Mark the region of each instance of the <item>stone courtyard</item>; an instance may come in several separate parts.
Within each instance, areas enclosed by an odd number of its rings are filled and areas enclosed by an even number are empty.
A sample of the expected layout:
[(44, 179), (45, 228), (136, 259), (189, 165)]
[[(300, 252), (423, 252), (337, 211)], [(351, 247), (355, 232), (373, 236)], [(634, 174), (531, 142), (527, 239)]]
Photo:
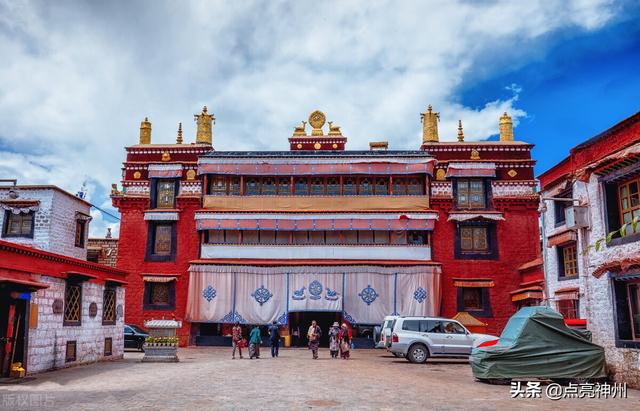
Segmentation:
[(36, 375), (34, 379), (15, 385), (0, 385), (0, 409), (15, 410), (31, 409), (104, 410), (275, 409), (356, 409), (401, 410), (427, 409), (442, 410), (511, 410), (515, 409), (600, 410), (611, 408), (618, 410), (640, 410), (640, 391), (628, 390), (628, 399), (565, 399), (554, 401), (544, 398), (532, 399), (511, 399), (509, 386), (487, 385), (473, 381), (470, 368), (465, 360), (433, 360), (424, 365), (417, 365), (394, 357), (381, 350), (353, 350), (351, 361), (333, 360), (326, 349), (321, 350), (321, 358), (313, 362), (307, 349), (282, 349), (278, 359), (272, 359), (268, 349), (262, 348), (262, 358), (258, 360), (232, 360), (228, 348), (185, 348), (178, 351), (182, 362), (175, 364), (141, 363), (142, 353), (127, 351), (123, 360), (80, 366)]

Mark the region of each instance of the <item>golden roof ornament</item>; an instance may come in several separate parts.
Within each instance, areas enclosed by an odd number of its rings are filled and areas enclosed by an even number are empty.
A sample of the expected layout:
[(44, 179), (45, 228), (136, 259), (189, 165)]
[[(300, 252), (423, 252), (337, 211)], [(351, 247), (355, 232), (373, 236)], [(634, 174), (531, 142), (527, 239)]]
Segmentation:
[(329, 131), (328, 135), (331, 136), (342, 136), (341, 129), (340, 131), (340, 126), (334, 126), (332, 121), (330, 121), (328, 122), (329, 126)]
[(500, 140), (502, 142), (507, 142), (514, 141), (513, 126), (512, 118), (505, 111), (499, 120)]
[(161, 159), (163, 162), (170, 161), (171, 157), (169, 152), (167, 151), (166, 151), (162, 153), (162, 155)]
[(480, 155), (478, 150), (474, 148), (473, 150), (472, 148), (470, 159), (473, 160), (478, 160), (480, 159)]
[(458, 137), (458, 142), (464, 142), (464, 134), (461, 121), (460, 119), (458, 122), (458, 134), (457, 139)]
[(196, 140), (196, 144), (205, 144), (212, 145), (212, 123), (215, 123), (215, 118), (213, 114), (209, 114), (206, 104), (203, 108), (201, 113), (194, 115), (194, 119), (197, 124)]
[(431, 104), (429, 105), (426, 112), (421, 113), (421, 119), (423, 127), (423, 143), (428, 142), (439, 142), (438, 133), (438, 126), (437, 124), (440, 118), (439, 113), (433, 112)]
[(140, 126), (139, 143), (140, 144), (151, 144), (151, 132), (152, 128), (151, 123), (148, 119), (149, 118), (145, 117)]
[(300, 126), (296, 126), (294, 129), (293, 135), (294, 137), (299, 136), (306, 136), (306, 126), (307, 122), (306, 121), (302, 121)]
[(180, 121), (177, 133), (177, 137), (176, 142), (177, 144), (181, 144), (183, 143), (182, 128), (182, 124)]
[(312, 127), (312, 136), (323, 136), (324, 133), (322, 129), (326, 121), (326, 117), (324, 113), (319, 110), (315, 110), (310, 114), (309, 119), (309, 123)]

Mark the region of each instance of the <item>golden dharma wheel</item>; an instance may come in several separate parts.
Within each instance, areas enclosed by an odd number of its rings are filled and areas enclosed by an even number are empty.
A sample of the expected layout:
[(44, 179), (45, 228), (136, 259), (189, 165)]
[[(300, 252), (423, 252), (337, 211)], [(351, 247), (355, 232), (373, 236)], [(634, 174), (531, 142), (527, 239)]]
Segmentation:
[(326, 117), (324, 113), (318, 110), (315, 110), (310, 114), (309, 119), (309, 123), (313, 128), (317, 129), (321, 129), (324, 125), (326, 121)]

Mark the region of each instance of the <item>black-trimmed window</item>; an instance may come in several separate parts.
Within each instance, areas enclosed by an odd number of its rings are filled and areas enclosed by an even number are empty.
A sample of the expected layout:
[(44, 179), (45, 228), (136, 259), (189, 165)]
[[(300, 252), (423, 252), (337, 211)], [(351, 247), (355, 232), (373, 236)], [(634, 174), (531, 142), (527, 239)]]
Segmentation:
[(102, 325), (116, 325), (116, 288), (106, 286), (103, 292), (103, 308)]
[(63, 326), (81, 326), (82, 304), (82, 282), (69, 279), (66, 281), (65, 288), (64, 309)]
[(640, 281), (629, 277), (624, 277), (612, 279), (612, 283), (614, 302), (614, 316), (616, 340), (616, 347), (627, 348), (640, 348)]
[(558, 279), (564, 279), (577, 278), (578, 274), (577, 255), (577, 247), (575, 242), (574, 242), (561, 246), (557, 246), (558, 274)]
[[(565, 210), (574, 203), (569, 201), (558, 200), (553, 202), (554, 210), (554, 225), (557, 227), (564, 225), (566, 221), (566, 217)], [(571, 199), (573, 194), (571, 188), (561, 193), (556, 197), (562, 198)]]
[(176, 222), (152, 221), (148, 225), (148, 235), (145, 261), (175, 261), (177, 242)]
[[(640, 217), (640, 178), (636, 177), (618, 182), (605, 182), (603, 185), (605, 195), (606, 213), (606, 232), (612, 232), (621, 229), (622, 225), (626, 223), (630, 223), (633, 219)], [(633, 226), (630, 224), (626, 227), (624, 238), (618, 232), (608, 245), (611, 246), (639, 241), (640, 239), (640, 225), (634, 233)]]
[(296, 196), (309, 195), (309, 187), (308, 178), (306, 177), (296, 177), (294, 180), (294, 193)]
[(487, 197), (485, 180), (476, 178), (475, 179), (459, 178), (455, 178), (455, 189), (456, 207), (459, 209), (482, 209), (487, 207)]
[(165, 179), (151, 178), (151, 208), (160, 208), (171, 209), (175, 208), (175, 204), (177, 193), (179, 189), (179, 179)]
[(77, 341), (67, 341), (66, 343), (65, 356), (65, 362), (72, 362), (76, 361), (77, 357)]
[(457, 224), (455, 243), (454, 250), (455, 258), (460, 259), (498, 259), (497, 235), (496, 224), (483, 221), (467, 222)]
[(112, 351), (113, 341), (112, 337), (106, 337), (104, 341), (104, 356), (110, 356), (112, 355)]
[(34, 226), (34, 212), (14, 214), (12, 211), (8, 210), (5, 213), (3, 232), (3, 237), (16, 237), (33, 238)]
[(467, 312), (476, 316), (483, 317), (491, 317), (492, 313), (489, 294), (489, 287), (457, 287), (457, 312)]
[(84, 248), (85, 242), (86, 224), (86, 220), (82, 219), (77, 219), (76, 221), (75, 234), (75, 247), (82, 248)]
[(143, 310), (175, 310), (175, 280), (165, 282), (145, 282), (143, 301)]
[(579, 299), (562, 299), (557, 301), (556, 302), (556, 308), (559, 313), (562, 314), (565, 319), (576, 319), (580, 318), (579, 315)]
[(356, 177), (350, 176), (345, 176), (343, 179), (343, 195), (347, 196), (348, 195), (357, 195), (357, 181)]

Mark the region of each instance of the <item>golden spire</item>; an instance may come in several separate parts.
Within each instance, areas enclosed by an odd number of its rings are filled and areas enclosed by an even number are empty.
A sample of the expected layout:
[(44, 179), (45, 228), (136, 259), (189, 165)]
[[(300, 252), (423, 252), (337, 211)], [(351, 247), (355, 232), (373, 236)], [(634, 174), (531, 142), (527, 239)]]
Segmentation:
[(213, 114), (209, 114), (208, 111), (207, 106), (204, 106), (201, 113), (193, 116), (197, 124), (196, 144), (205, 144), (212, 145), (212, 123), (216, 122)]
[(462, 124), (460, 119), (458, 122), (458, 142), (463, 142), (464, 140), (464, 134)]
[(177, 133), (177, 137), (176, 142), (178, 144), (182, 144), (183, 142), (182, 129), (182, 125), (180, 121)]
[(429, 105), (427, 111), (421, 114), (421, 118), (423, 127), (423, 136), (422, 134), (423, 143), (428, 142), (439, 142), (438, 133), (438, 127), (437, 123), (439, 120), (439, 113), (431, 111), (433, 106)]
[(500, 118), (499, 123), (500, 137), (500, 141), (503, 142), (514, 141), (513, 128), (512, 118), (505, 112)]
[(140, 144), (151, 144), (151, 128), (152, 130), (151, 123), (148, 119), (149, 118), (145, 117), (140, 126), (139, 143)]

